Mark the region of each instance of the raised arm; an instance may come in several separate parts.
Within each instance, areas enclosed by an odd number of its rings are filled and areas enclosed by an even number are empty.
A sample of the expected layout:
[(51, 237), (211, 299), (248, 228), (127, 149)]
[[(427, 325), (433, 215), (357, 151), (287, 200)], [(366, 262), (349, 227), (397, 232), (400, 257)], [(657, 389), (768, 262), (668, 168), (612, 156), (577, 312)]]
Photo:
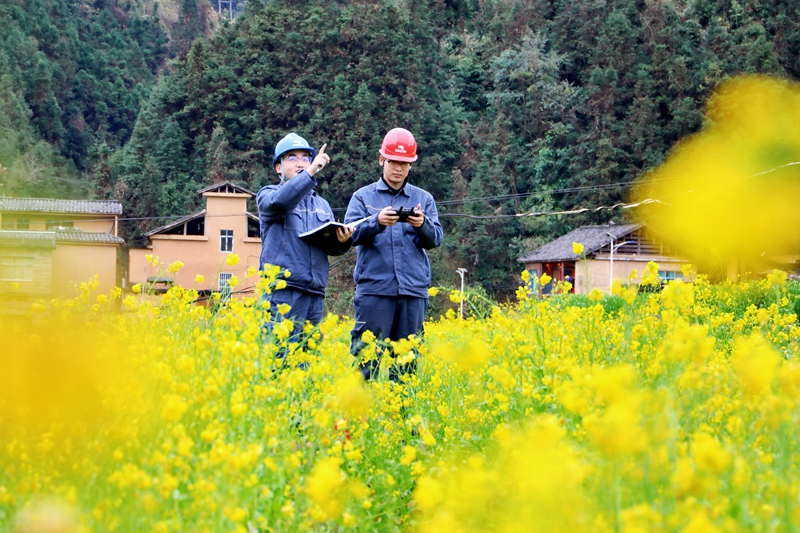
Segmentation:
[(259, 215), (264, 217), (268, 220), (284, 218), (289, 213), (296, 207), (306, 194), (316, 186), (316, 181), (304, 170), (299, 173), (293, 178), (284, 182), (281, 186), (270, 186), (262, 188), (257, 195), (257, 203)]

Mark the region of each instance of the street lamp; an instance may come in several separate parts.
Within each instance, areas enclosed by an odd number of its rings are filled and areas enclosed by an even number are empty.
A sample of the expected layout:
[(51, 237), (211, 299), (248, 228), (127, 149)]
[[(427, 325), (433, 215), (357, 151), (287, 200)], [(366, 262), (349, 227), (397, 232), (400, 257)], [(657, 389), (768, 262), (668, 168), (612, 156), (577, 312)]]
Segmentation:
[(464, 291), (464, 276), (466, 272), (467, 274), (467, 269), (463, 268), (459, 268), (455, 271), (460, 275), (461, 281), (461, 287), (460, 310), (460, 319), (464, 320), (463, 319)]
[(614, 242), (617, 237), (609, 232), (606, 232), (607, 235), (611, 237), (610, 252), (609, 284), (609, 295), (612, 291), (613, 283), (614, 259), (614, 254), (615, 250), (622, 246), (626, 244), (632, 243), (634, 241), (626, 241), (615, 245)]

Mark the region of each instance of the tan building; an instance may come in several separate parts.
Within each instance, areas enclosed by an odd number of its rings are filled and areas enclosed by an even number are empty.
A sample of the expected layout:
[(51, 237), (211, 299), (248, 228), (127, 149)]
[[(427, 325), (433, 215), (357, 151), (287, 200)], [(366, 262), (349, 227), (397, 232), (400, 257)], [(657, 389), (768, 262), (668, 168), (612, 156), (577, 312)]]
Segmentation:
[[(608, 293), (614, 278), (626, 284), (631, 273), (636, 270), (640, 277), (632, 282), (638, 282), (647, 263), (654, 260), (659, 266), (659, 275), (663, 280), (682, 279), (682, 267), (690, 262), (680, 258), (641, 224), (610, 224), (594, 226), (583, 226), (541, 247), (518, 259), (534, 279), (545, 273), (557, 281), (567, 280), (574, 284), (573, 291), (578, 294), (586, 294), (596, 287)], [(585, 260), (573, 252), (572, 242), (583, 244)], [(548, 293), (552, 287), (552, 283), (542, 288), (544, 293)]]
[(122, 212), (121, 202), (113, 200), (68, 200), (33, 198), (14, 198), (0, 197), (0, 294), (9, 297), (71, 297), (78, 294), (76, 287), (97, 275), (100, 283), (98, 291), (105, 294), (118, 284), (117, 269), (117, 253), (124, 241), (117, 235), (118, 219)]
[[(241, 187), (226, 182), (213, 185), (198, 191), (205, 200), (207, 208), (146, 233), (149, 244), (143, 248), (130, 248), (129, 253), (129, 266), (126, 283), (128, 288), (134, 284), (142, 284), (155, 291), (163, 290), (174, 284), (196, 289), (202, 293), (228, 290), (227, 282), (234, 274), (241, 282), (235, 289), (237, 294), (253, 293), (255, 278), (245, 279), (246, 270), (251, 266), (258, 270), (261, 245), (258, 217), (247, 211), (247, 201), (256, 194)], [(233, 252), (241, 258), (237, 266), (230, 266), (225, 262)], [(176, 274), (168, 272), (169, 265), (177, 261), (184, 265)], [(158, 260), (155, 266), (147, 259), (149, 255)], [(197, 274), (204, 277), (203, 283), (196, 283)]]

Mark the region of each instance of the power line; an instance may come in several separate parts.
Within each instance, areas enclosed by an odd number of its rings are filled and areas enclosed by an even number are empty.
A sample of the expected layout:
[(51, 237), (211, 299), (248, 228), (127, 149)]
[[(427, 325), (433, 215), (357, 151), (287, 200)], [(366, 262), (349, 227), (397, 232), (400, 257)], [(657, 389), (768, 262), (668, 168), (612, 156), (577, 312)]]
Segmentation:
[[(635, 181), (627, 181), (608, 184), (581, 186), (543, 191), (536, 191), (525, 193), (518, 193), (467, 198), (451, 200), (437, 201), (437, 206), (460, 205), (471, 203), (498, 200), (519, 199), (529, 197), (538, 197), (559, 194), (564, 194), (587, 191), (596, 191), (613, 189), (632, 185), (638, 183)], [(333, 208), (333, 211), (346, 211), (347, 208)], [(666, 179), (658, 181), (666, 181)]]

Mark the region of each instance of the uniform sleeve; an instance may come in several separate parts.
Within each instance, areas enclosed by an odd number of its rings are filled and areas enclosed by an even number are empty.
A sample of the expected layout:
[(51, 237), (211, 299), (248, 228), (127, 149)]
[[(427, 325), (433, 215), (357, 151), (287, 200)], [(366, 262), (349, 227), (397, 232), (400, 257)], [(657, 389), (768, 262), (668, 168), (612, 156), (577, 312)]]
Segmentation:
[(291, 179), (285, 181), (282, 185), (277, 187), (271, 186), (262, 188), (257, 195), (257, 203), (259, 215), (267, 220), (281, 219), (294, 210), (306, 194), (316, 186), (316, 181), (304, 170)]
[(439, 221), (437, 208), (435, 202), (431, 196), (429, 196), (423, 209), (425, 216), (424, 224), (418, 228), (414, 228), (417, 235), (423, 248), (428, 250), (440, 246), (443, 240), (443, 228)]

